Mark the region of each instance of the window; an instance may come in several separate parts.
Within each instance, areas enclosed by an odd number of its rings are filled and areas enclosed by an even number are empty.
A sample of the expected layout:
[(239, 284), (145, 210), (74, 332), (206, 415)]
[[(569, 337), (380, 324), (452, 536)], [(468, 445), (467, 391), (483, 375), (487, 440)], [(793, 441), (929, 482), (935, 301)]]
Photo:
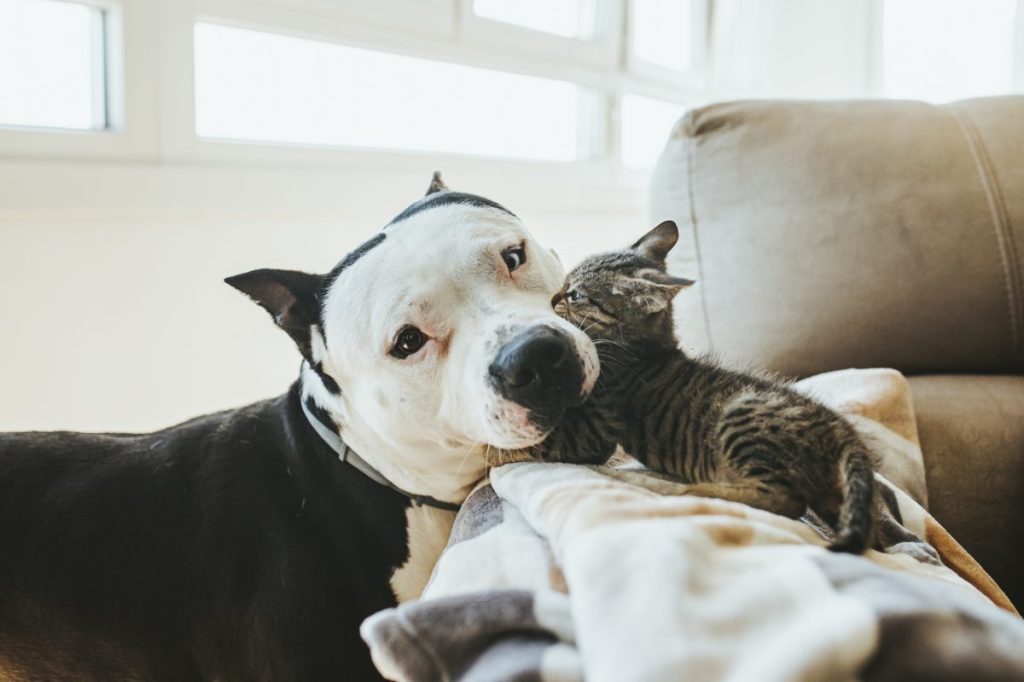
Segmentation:
[(597, 22), (598, 0), (473, 0), (473, 11), (479, 17), (507, 23), (567, 38), (586, 40), (594, 38)]
[(1014, 0), (991, 0), (968, 2), (961, 0), (885, 0), (882, 21), (882, 91), (885, 96), (940, 101), (1010, 92), (1013, 88), (1014, 40), (1015, 13), (1018, 3)]
[(685, 111), (684, 105), (638, 95), (626, 94), (622, 99), (620, 120), (622, 133), (621, 140), (621, 151), (623, 164), (630, 167), (648, 167), (655, 163), (662, 150), (672, 128)]
[(104, 13), (98, 9), (83, 5), (51, 0), (6, 0), (0, 3), (0, 125), (8, 126), (96, 130), (107, 127), (104, 32)]
[[(708, 0), (188, 0), (0, 0), (0, 153), (41, 154), (54, 157), (167, 159), (190, 161), (247, 159), (256, 162), (338, 160), (354, 149), (453, 154), (480, 158), (587, 164), (586, 178), (607, 178), (626, 167), (645, 168), (655, 159), (662, 140), (653, 140), (683, 109), (673, 102), (703, 100)], [(55, 129), (104, 134), (55, 135)]]
[(581, 138), (581, 118), (590, 95), (575, 83), (533, 77), (200, 22), (195, 29), (196, 132), (204, 138), (463, 153), (476, 155), (561, 161), (583, 159), (589, 154), (588, 141)]
[(641, 61), (678, 72), (689, 71), (694, 65), (694, 4), (688, 0), (632, 0), (630, 16), (630, 41), (634, 56)]

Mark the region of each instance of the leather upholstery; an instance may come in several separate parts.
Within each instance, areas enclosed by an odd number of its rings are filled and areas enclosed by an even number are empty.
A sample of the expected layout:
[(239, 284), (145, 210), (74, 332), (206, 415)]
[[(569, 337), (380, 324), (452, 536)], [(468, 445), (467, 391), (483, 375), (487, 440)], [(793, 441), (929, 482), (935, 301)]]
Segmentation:
[(931, 513), (986, 569), (1018, 607), (1024, 604), (1024, 444), (1024, 376), (933, 375), (910, 378), (925, 467)]
[(807, 102), (742, 102), (715, 105), (691, 112), (675, 127), (654, 177), (652, 224), (667, 217), (678, 221), (683, 238), (670, 268), (699, 282), (679, 297), (677, 308), (684, 347), (717, 352), (728, 360), (752, 361), (800, 376), (843, 367), (891, 366), (907, 373), (1020, 371), (1024, 366), (1024, 162), (1024, 96), (966, 101), (942, 107), (903, 101)]
[(685, 349), (713, 352), (731, 364), (763, 366), (798, 376), (851, 367), (892, 367), (910, 374), (933, 514), (985, 567), (1019, 606), (1024, 600), (1024, 350), (1024, 95), (971, 100), (942, 106), (902, 101), (797, 102), (758, 101), (718, 104), (691, 112), (675, 126), (656, 170), (652, 190), (652, 224), (669, 217), (680, 225), (681, 242), (671, 254), (670, 270), (699, 282), (676, 298), (677, 324)]

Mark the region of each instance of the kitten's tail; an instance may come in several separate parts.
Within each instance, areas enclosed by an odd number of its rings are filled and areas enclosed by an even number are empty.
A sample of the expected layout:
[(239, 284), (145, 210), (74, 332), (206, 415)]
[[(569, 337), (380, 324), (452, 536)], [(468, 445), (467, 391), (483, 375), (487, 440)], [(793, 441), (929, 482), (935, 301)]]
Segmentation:
[(860, 444), (847, 447), (839, 462), (842, 494), (842, 499), (839, 510), (835, 541), (828, 548), (833, 551), (861, 554), (872, 545), (874, 537), (874, 473), (870, 457)]

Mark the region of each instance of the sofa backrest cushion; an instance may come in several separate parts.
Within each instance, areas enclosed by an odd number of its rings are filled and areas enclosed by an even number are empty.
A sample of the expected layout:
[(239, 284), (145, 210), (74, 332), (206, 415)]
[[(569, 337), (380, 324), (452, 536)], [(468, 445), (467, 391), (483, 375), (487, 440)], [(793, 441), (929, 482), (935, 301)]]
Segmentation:
[(676, 219), (682, 236), (669, 269), (699, 282), (677, 298), (677, 325), (685, 349), (714, 352), (733, 364), (753, 363), (800, 376), (851, 366), (890, 366), (906, 372), (1012, 372), (1024, 369), (1024, 96), (968, 100), (943, 106), (904, 101), (798, 102), (758, 101), (718, 104), (690, 112), (675, 127), (655, 172), (652, 188), (652, 221)]

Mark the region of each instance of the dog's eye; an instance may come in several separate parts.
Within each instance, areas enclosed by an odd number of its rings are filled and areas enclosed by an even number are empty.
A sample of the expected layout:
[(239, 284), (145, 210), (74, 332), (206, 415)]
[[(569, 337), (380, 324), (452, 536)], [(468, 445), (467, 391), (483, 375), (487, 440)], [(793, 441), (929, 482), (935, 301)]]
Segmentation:
[(574, 289), (567, 292), (565, 298), (571, 302), (576, 302), (582, 299), (583, 295), (578, 291)]
[(426, 343), (428, 338), (422, 331), (415, 327), (411, 326), (406, 326), (401, 329), (396, 337), (390, 353), (394, 357), (400, 359), (404, 359), (418, 352)]
[(502, 257), (508, 269), (509, 273), (513, 272), (526, 262), (525, 248), (521, 245), (507, 249), (502, 253)]

